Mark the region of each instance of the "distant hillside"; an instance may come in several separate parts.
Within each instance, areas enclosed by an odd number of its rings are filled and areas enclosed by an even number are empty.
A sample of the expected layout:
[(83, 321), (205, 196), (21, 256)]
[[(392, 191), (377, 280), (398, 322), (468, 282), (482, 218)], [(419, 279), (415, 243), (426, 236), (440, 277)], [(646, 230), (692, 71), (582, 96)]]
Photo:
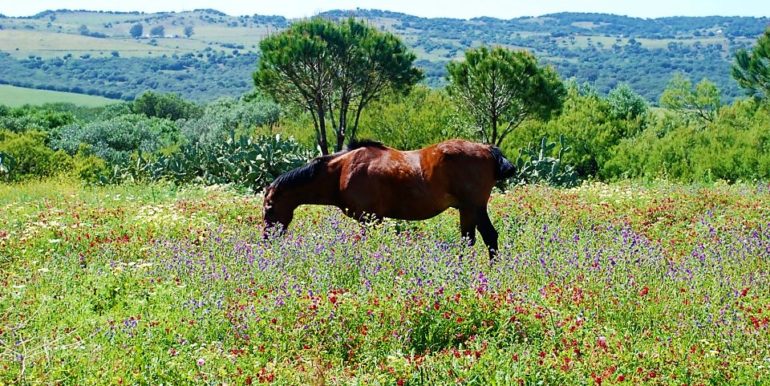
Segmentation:
[[(179, 93), (187, 98), (204, 101), (227, 95), (239, 95), (252, 89), (251, 76), (259, 56), (258, 45), (260, 40), (287, 27), (291, 21), (281, 16), (229, 16), (216, 10), (203, 9), (180, 13), (100, 12), (57, 10), (22, 18), (0, 17), (0, 83), (29, 87), (90, 94), (129, 100), (145, 90)], [(443, 85), (446, 61), (461, 58), (465, 49), (482, 45), (499, 45), (533, 51), (542, 61), (552, 64), (563, 77), (591, 83), (603, 93), (622, 82), (629, 83), (636, 91), (655, 103), (673, 73), (683, 72), (696, 82), (706, 77), (717, 83), (727, 101), (741, 94), (730, 74), (732, 56), (737, 48), (750, 47), (770, 22), (768, 18), (736, 17), (677, 17), (650, 19), (591, 13), (563, 13), (505, 20), (487, 17), (470, 19), (423, 18), (400, 13), (375, 10), (339, 10), (320, 14), (328, 18), (361, 18), (402, 37), (418, 56), (418, 65), (426, 71), (428, 85)], [(141, 25), (141, 33), (132, 37), (131, 30), (135, 25)]]

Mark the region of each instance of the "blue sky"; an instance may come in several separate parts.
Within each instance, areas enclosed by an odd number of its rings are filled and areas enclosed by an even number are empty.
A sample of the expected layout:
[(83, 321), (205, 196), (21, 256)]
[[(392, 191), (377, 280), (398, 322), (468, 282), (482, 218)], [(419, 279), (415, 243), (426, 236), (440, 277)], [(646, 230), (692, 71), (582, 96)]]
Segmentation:
[(684, 16), (706, 16), (711, 15), (734, 16), (770, 16), (770, 1), (764, 0), (563, 0), (517, 0), (513, 1), (499, 0), (468, 0), (462, 1), (442, 0), (332, 0), (320, 1), (298, 0), (250, 0), (242, 1), (180, 0), (167, 1), (153, 0), (113, 1), (93, 0), (0, 0), (0, 13), (10, 16), (29, 16), (48, 9), (74, 9), (153, 12), (162, 11), (181, 11), (199, 8), (213, 8), (231, 15), (246, 15), (261, 14), (280, 15), (292, 18), (307, 17), (329, 9), (344, 9), (367, 8), (383, 9), (427, 17), (442, 17), (469, 18), (483, 16), (502, 18), (513, 18), (523, 16), (534, 16), (557, 12), (599, 12), (641, 17)]

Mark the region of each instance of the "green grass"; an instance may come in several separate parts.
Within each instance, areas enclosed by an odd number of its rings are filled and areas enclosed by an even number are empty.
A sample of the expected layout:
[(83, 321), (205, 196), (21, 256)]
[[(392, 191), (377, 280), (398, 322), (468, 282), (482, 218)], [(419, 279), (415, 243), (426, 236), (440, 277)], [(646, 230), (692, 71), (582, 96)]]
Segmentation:
[(76, 105), (91, 107), (103, 106), (112, 103), (117, 103), (121, 101), (95, 96), (54, 91), (24, 88), (6, 85), (0, 85), (0, 104), (15, 107), (22, 106), (26, 104), (35, 105), (39, 105), (47, 103), (72, 103)]
[(490, 203), (491, 218), (500, 232), (501, 252), (498, 263), (489, 265), (482, 244), (471, 248), (458, 241), (458, 217), (454, 209), (423, 223), (386, 222), (364, 229), (334, 208), (300, 207), (287, 236), (263, 241), (260, 234), (261, 198), (221, 188), (179, 187), (165, 184), (86, 187), (60, 180), (0, 186), (0, 384), (243, 384), (272, 382), (294, 384), (767, 384), (770, 355), (770, 227), (770, 189), (766, 184), (686, 186), (665, 183), (592, 185), (566, 190), (535, 186), (519, 187), (507, 194), (495, 194)]

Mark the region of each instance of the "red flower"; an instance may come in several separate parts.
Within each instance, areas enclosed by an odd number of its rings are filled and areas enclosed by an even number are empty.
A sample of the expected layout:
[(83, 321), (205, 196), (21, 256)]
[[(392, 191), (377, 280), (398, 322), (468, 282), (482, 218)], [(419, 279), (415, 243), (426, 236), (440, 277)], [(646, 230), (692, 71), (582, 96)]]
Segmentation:
[(648, 294), (649, 290), (650, 289), (646, 286), (642, 288), (639, 293), (640, 296), (646, 296)]
[(607, 342), (605, 337), (603, 336), (601, 336), (597, 338), (597, 346), (606, 351), (608, 348)]
[(739, 296), (743, 297), (747, 296), (748, 293), (750, 289), (751, 288), (747, 287), (745, 288), (741, 291), (741, 295)]

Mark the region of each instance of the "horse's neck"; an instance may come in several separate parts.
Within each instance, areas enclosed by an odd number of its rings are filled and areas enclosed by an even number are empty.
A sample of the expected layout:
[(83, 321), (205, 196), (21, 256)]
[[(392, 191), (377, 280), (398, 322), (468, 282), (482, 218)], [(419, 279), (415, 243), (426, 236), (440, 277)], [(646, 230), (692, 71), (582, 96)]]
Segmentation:
[(338, 182), (330, 180), (324, 176), (319, 176), (309, 182), (301, 184), (294, 185), (287, 189), (286, 196), (293, 207), (304, 205), (332, 205), (336, 204), (335, 199), (337, 195), (335, 191)]

